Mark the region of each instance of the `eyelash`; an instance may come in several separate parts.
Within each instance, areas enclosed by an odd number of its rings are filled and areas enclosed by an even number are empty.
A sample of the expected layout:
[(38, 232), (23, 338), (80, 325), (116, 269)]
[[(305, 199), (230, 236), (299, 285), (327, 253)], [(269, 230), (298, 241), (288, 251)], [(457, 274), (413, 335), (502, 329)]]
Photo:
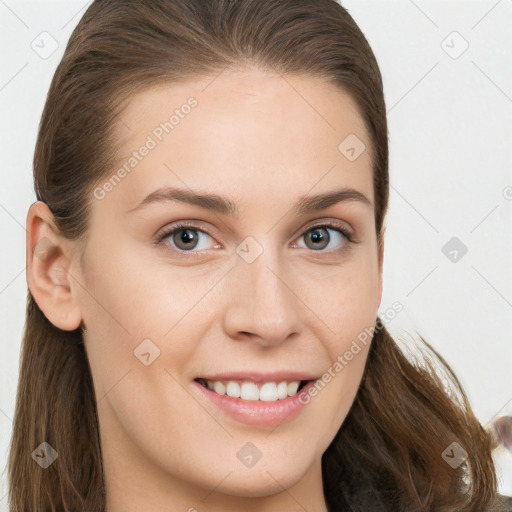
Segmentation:
[[(340, 248), (331, 250), (317, 250), (319, 251), (310, 250), (314, 252), (333, 254), (342, 254), (349, 250), (352, 244), (358, 243), (354, 235), (350, 234), (341, 224), (331, 221), (318, 224), (309, 227), (300, 235), (299, 239), (309, 232), (319, 228), (329, 228), (339, 232), (346, 238), (347, 244)], [(165, 229), (163, 233), (157, 236), (155, 243), (158, 245), (167, 245), (167, 247), (178, 252), (186, 257), (197, 257), (192, 254), (201, 254), (202, 251), (185, 251), (178, 248), (170, 247), (166, 244), (164, 244), (164, 240), (177, 231), (184, 229), (189, 229), (195, 231), (199, 231), (213, 238), (214, 238), (211, 234), (195, 225), (182, 222), (177, 222), (166, 229)]]

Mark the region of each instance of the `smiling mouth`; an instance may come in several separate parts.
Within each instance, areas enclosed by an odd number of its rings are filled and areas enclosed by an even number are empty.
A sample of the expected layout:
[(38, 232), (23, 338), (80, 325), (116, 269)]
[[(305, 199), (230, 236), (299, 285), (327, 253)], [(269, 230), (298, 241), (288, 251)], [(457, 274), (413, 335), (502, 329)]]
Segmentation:
[(214, 392), (218, 395), (250, 401), (258, 401), (273, 402), (295, 396), (305, 385), (313, 381), (309, 380), (291, 380), (273, 381), (258, 383), (246, 380), (229, 380), (225, 381), (217, 380), (207, 380), (203, 378), (193, 379), (204, 387)]

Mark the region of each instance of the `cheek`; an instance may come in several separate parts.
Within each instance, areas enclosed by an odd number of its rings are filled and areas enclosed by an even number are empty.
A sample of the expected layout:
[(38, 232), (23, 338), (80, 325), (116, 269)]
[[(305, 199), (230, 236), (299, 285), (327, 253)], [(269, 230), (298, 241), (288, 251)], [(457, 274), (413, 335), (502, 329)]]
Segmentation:
[(162, 275), (154, 261), (150, 260), (145, 253), (138, 252), (128, 244), (124, 244), (120, 241), (110, 242), (108, 249), (90, 248), (88, 266), (84, 271), (85, 292), (81, 293), (85, 307), (85, 312), (89, 317), (91, 326), (100, 330), (99, 334), (108, 331), (109, 335), (117, 334), (116, 338), (131, 338), (134, 342), (140, 337), (156, 336), (159, 326), (154, 324), (157, 319), (169, 329), (172, 325), (173, 313), (167, 308), (167, 315), (154, 308), (160, 304), (165, 308), (171, 299), (177, 307), (186, 293), (186, 288), (180, 288), (179, 284), (171, 279), (162, 280)]
[(367, 301), (354, 299), (343, 301), (332, 319), (332, 325), (336, 320), (335, 329), (335, 334), (324, 338), (323, 343), (331, 363), (324, 370), (321, 377), (317, 383), (318, 395), (322, 397), (323, 406), (322, 408), (325, 412), (325, 424), (329, 426), (328, 431), (332, 436), (339, 429), (346, 417), (354, 400), (360, 385), (373, 335), (377, 312)]
[[(216, 306), (204, 299), (219, 277), (212, 272), (196, 272), (190, 267), (174, 268), (143, 253), (138, 253), (132, 249), (116, 250), (121, 244), (116, 242), (111, 249), (91, 253), (94, 257), (89, 260), (90, 267), (84, 275), (84, 288), (80, 287), (81, 305), (85, 325), (84, 340), (93, 373), (99, 387), (98, 392), (100, 396), (117, 383), (128, 371), (132, 372), (129, 378), (133, 378), (135, 372), (144, 371), (145, 386), (155, 389), (156, 384), (153, 373), (184, 366), (196, 348), (194, 341), (205, 322), (204, 316), (198, 316), (198, 312), (204, 312), (205, 305), (211, 308)], [(151, 362), (146, 367), (143, 362)]]
[(351, 338), (367, 327), (374, 325), (380, 301), (378, 267), (378, 261), (369, 250), (364, 252), (359, 250), (355, 255), (335, 266), (322, 268), (311, 273), (301, 272), (301, 286), (303, 297), (307, 297), (305, 301), (328, 328), (329, 333), (337, 339), (337, 346)]
[(324, 371), (323, 380), (329, 390), (329, 400), (336, 413), (333, 427), (338, 427), (348, 412), (360, 384), (373, 334), (379, 306), (377, 259), (368, 254), (341, 267), (330, 275), (325, 281), (323, 297), (311, 298), (311, 301), (321, 305), (318, 310), (322, 322), (330, 328), (323, 330), (323, 343), (332, 364)]
[(147, 286), (146, 275), (150, 271), (139, 263), (135, 264), (129, 250), (118, 250), (118, 242), (104, 240), (104, 243), (97, 243), (88, 247), (88, 256), (86, 264), (82, 269), (82, 277), (83, 285), (78, 287), (82, 314), (85, 327), (84, 340), (93, 375), (99, 386), (98, 392), (102, 395), (134, 366), (143, 366), (133, 353), (136, 348), (145, 338), (157, 338), (152, 330), (154, 319), (150, 316), (152, 295)]

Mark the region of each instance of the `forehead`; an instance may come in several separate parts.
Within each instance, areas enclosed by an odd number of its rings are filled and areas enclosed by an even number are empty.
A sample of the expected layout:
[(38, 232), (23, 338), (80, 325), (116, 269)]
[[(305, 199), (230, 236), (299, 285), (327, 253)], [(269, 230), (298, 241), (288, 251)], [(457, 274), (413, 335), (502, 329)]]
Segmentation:
[[(157, 186), (171, 185), (214, 190), (221, 189), (241, 198), (249, 192), (254, 197), (261, 194), (270, 198), (272, 192), (290, 195), (302, 195), (312, 188), (317, 192), (340, 185), (358, 188), (373, 202), (370, 141), (356, 104), (349, 94), (323, 79), (298, 75), (270, 75), (257, 70), (232, 71), (181, 83), (168, 83), (149, 88), (132, 96), (113, 130), (118, 144), (116, 170), (131, 159), (133, 166), (126, 166), (122, 185), (110, 195), (126, 208), (131, 207)], [(356, 160), (347, 157), (347, 140), (356, 142), (358, 152), (362, 151)], [(146, 153), (135, 162), (134, 153)]]
[[(149, 132), (158, 124), (166, 121), (175, 110), (180, 111), (191, 97), (195, 98), (199, 107), (194, 109), (194, 118), (199, 118), (198, 123), (214, 123), (225, 128), (232, 127), (236, 131), (244, 117), (246, 126), (255, 121), (263, 131), (270, 132), (278, 123), (285, 124), (292, 119), (301, 120), (296, 127), (303, 131), (306, 124), (312, 126), (307, 132), (316, 131), (320, 136), (327, 130), (335, 131), (350, 126), (359, 132), (364, 133), (365, 127), (356, 104), (348, 93), (324, 79), (295, 74), (291, 75), (268, 74), (254, 69), (250, 71), (225, 71), (216, 76), (210, 76), (184, 82), (159, 84), (134, 94), (129, 100), (121, 116), (121, 122), (114, 127), (114, 131), (119, 141), (127, 147), (132, 146), (137, 135), (137, 131)], [(287, 127), (288, 134), (295, 132), (293, 124)], [(271, 116), (263, 118), (268, 122), (261, 123), (263, 114)], [(196, 124), (193, 118), (187, 124)]]

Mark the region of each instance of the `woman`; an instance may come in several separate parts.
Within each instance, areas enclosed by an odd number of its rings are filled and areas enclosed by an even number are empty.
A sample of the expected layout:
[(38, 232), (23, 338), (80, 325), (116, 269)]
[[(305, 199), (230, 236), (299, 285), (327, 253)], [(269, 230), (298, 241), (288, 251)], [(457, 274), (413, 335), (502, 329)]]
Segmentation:
[[(247, 1), (154, 0), (150, 2), (102, 0), (93, 2), (74, 31), (51, 85), (40, 127), (34, 160), (36, 198), (27, 215), (27, 314), (9, 468), (11, 510), (123, 511), (138, 510), (239, 511), (323, 511), (508, 510), (498, 493), (491, 452), (496, 443), (475, 418), (462, 388), (442, 358), (422, 366), (405, 358), (384, 326), (385, 320), (400, 311), (400, 303), (380, 318), (385, 218), (389, 194), (387, 128), (381, 77), (372, 49), (348, 13), (333, 0)], [(436, 373), (440, 365), (452, 377), (452, 390), (447, 390)]]

